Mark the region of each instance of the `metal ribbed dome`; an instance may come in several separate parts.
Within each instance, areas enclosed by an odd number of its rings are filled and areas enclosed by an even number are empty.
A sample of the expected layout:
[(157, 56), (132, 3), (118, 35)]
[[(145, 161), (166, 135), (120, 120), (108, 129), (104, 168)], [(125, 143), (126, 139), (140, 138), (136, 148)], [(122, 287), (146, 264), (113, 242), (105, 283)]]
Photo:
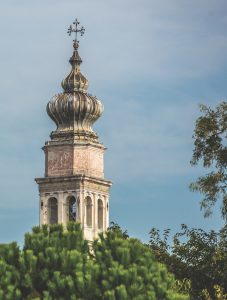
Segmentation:
[(74, 51), (72, 56), (69, 61), (71, 63), (72, 67), (71, 71), (67, 77), (62, 81), (62, 85), (64, 92), (56, 95), (51, 99), (47, 105), (47, 112), (51, 119), (56, 123), (57, 127), (56, 131), (51, 134), (59, 137), (70, 133), (74, 135), (82, 136), (89, 140), (90, 137), (98, 139), (96, 135), (93, 131), (91, 126), (101, 115), (103, 111), (103, 105), (96, 97), (86, 93), (88, 86), (88, 81), (80, 71), (80, 65), (82, 62), (78, 52), (78, 44), (77, 41), (74, 45)]
[(80, 64), (82, 63), (82, 59), (80, 57), (77, 48), (78, 50), (79, 45), (78, 43), (74, 43), (74, 51), (72, 56), (69, 61), (72, 66), (72, 69), (68, 76), (62, 81), (62, 86), (65, 92), (70, 93), (76, 91), (86, 92), (88, 88), (88, 81), (84, 75), (80, 72)]
[(47, 112), (51, 119), (56, 123), (58, 131), (72, 131), (76, 132), (81, 131), (86, 132), (92, 132), (92, 125), (101, 115), (103, 111), (103, 106), (97, 98), (86, 93), (78, 92), (72, 93), (61, 93), (54, 96), (47, 105)]

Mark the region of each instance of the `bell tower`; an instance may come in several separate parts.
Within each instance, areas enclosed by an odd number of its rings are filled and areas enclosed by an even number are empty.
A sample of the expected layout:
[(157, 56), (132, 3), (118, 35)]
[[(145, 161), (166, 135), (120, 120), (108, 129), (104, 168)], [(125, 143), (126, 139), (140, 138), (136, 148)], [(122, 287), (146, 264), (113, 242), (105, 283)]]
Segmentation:
[(79, 26), (77, 18), (68, 29), (69, 36), (75, 32), (75, 38), (73, 42), (73, 54), (69, 61), (72, 67), (70, 72), (62, 82), (63, 92), (55, 95), (47, 105), (47, 112), (49, 116), (55, 123), (57, 128), (50, 135), (50, 140), (46, 142), (43, 148), (45, 155), (45, 173), (44, 177), (35, 179), (39, 187), (40, 203), (40, 225), (59, 223), (66, 224), (70, 221), (75, 221), (80, 222), (85, 238), (91, 241), (98, 237), (98, 233), (106, 230), (109, 225), (109, 190), (111, 186), (111, 182), (104, 179), (104, 153), (106, 149), (100, 141), (97, 135), (92, 128), (93, 123), (102, 115), (103, 109), (103, 105), (97, 97), (87, 93), (88, 85), (88, 81), (85, 76), (81, 73), (80, 68), (82, 61), (78, 51), (79, 46), (79, 42), (77, 38), (78, 33), (83, 36), (85, 29)]

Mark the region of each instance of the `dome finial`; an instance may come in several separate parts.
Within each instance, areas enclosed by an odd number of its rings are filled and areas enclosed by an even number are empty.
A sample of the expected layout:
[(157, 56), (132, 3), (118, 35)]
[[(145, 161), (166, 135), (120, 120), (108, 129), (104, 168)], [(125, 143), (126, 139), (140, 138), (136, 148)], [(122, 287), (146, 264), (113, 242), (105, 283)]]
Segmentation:
[(79, 42), (77, 38), (77, 35), (79, 32), (82, 37), (85, 32), (85, 29), (82, 25), (80, 28), (78, 27), (80, 23), (77, 19), (77, 17), (73, 23), (73, 25), (70, 25), (67, 32), (69, 35), (70, 37), (73, 32), (75, 33), (75, 39), (73, 41), (73, 46), (75, 50), (78, 49), (79, 45)]
[(68, 76), (62, 81), (62, 86), (64, 90), (64, 92), (68, 93), (72, 93), (76, 91), (85, 92), (87, 91), (88, 85), (88, 81), (80, 71), (80, 65), (82, 62), (82, 60), (78, 52), (79, 45), (78, 36), (77, 37), (78, 33), (82, 36), (84, 34), (85, 30), (84, 26), (79, 27), (80, 22), (76, 19), (73, 23), (68, 29), (67, 33), (68, 33), (70, 37), (72, 33), (75, 33), (75, 38), (73, 41), (73, 47), (74, 49), (73, 54), (69, 61), (72, 66), (72, 69)]

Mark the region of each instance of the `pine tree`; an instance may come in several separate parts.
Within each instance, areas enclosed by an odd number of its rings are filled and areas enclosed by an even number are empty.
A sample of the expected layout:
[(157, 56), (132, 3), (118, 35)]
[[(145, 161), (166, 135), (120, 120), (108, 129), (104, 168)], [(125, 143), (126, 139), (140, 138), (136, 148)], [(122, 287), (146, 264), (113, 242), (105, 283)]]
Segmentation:
[(175, 282), (173, 276), (168, 273), (164, 265), (156, 262), (150, 249), (138, 240), (131, 238), (116, 225), (109, 229), (105, 235), (100, 235), (100, 239), (89, 245), (83, 238), (79, 223), (69, 223), (66, 230), (60, 225), (34, 227), (32, 233), (25, 234), (25, 241), (23, 251), (14, 243), (0, 247), (0, 300), (24, 300), (28, 299), (61, 300), (129, 300), (187, 300), (188, 297), (175, 292), (173, 287)]

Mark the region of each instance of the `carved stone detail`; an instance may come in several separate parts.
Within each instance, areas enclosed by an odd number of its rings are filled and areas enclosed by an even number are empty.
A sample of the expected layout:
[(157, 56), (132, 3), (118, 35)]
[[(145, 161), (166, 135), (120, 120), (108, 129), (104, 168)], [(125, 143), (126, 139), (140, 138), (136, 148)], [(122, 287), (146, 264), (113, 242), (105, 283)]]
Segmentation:
[(103, 170), (103, 158), (104, 150), (96, 147), (90, 146), (86, 146), (84, 147), (75, 147), (74, 150), (73, 174), (84, 174), (88, 176), (99, 177), (97, 178), (102, 178), (104, 177)]
[(51, 175), (68, 175), (71, 173), (72, 165), (72, 153), (61, 151), (57, 152), (54, 152), (50, 153), (50, 157), (48, 160), (48, 174)]

